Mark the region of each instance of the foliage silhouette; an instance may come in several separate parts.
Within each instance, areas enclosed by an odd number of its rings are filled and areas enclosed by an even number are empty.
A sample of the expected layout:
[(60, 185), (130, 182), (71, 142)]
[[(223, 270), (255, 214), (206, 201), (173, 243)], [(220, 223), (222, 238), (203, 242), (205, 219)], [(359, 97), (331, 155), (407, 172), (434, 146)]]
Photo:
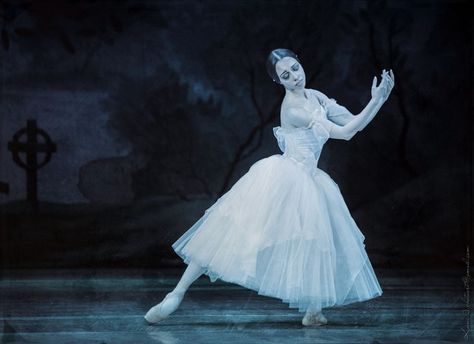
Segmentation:
[[(133, 174), (135, 195), (139, 198), (162, 194), (176, 194), (183, 199), (188, 199), (188, 194), (205, 193), (212, 196), (215, 192), (215, 180), (219, 180), (222, 170), (226, 164), (223, 158), (225, 154), (224, 134), (219, 126), (220, 105), (212, 99), (189, 101), (189, 85), (180, 83), (179, 76), (168, 68), (159, 68), (159, 72), (150, 77), (139, 80), (124, 79), (110, 97), (103, 102), (104, 109), (110, 113), (108, 124), (111, 133), (118, 140), (127, 140), (132, 146), (131, 156), (142, 157), (146, 164), (138, 169)], [(163, 84), (156, 81), (160, 79), (165, 80)]]

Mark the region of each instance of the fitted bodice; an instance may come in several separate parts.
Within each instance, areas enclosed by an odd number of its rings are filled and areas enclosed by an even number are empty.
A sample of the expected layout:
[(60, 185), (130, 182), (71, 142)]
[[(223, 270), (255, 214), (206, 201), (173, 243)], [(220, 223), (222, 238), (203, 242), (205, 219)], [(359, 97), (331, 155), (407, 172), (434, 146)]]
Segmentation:
[(328, 109), (323, 105), (320, 104), (311, 114), (312, 119), (308, 125), (304, 127), (292, 128), (286, 128), (279, 126), (273, 127), (273, 133), (277, 140), (279, 148), (283, 152), (283, 156), (291, 159), (314, 172), (317, 166), (322, 149), (325, 143), (329, 138), (329, 133), (323, 121), (327, 121), (326, 114)]

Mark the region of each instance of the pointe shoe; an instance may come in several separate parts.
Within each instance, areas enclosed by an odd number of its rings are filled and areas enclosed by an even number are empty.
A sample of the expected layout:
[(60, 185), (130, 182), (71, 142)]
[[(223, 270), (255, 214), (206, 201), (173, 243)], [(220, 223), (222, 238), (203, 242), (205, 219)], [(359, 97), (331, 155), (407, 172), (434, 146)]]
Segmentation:
[(158, 304), (153, 307), (148, 311), (144, 317), (146, 321), (150, 324), (154, 324), (159, 322), (166, 318), (178, 308), (184, 296), (184, 292), (172, 291), (166, 295), (164, 299)]
[(327, 320), (320, 310), (317, 312), (307, 311), (303, 319), (302, 320), (302, 324), (305, 326), (319, 326), (327, 324)]

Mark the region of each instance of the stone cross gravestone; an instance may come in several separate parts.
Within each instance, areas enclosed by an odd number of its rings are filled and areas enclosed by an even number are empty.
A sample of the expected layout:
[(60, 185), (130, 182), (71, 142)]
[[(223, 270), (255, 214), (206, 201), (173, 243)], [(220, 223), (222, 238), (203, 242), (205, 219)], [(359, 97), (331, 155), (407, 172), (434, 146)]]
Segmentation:
[[(37, 126), (35, 119), (28, 119), (26, 127), (19, 130), (14, 134), (12, 140), (8, 142), (8, 150), (11, 151), (13, 159), (17, 165), (26, 170), (27, 182), (27, 200), (37, 203), (37, 171), (44, 166), (50, 161), (52, 153), (56, 152), (56, 145), (45, 131)], [(38, 153), (46, 153), (42, 161), (38, 162)], [(26, 153), (26, 161), (23, 161), (20, 156), (20, 153)], [(20, 138), (26, 135), (26, 141), (21, 141)], [(39, 142), (38, 137), (43, 138), (44, 142)]]

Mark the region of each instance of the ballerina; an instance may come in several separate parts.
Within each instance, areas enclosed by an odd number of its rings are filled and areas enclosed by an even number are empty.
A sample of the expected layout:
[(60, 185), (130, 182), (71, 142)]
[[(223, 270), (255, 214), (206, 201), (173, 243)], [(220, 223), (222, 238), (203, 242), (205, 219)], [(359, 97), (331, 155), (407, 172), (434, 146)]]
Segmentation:
[(317, 166), (324, 143), (330, 138), (348, 140), (367, 126), (387, 99), (394, 85), (394, 73), (383, 70), (379, 87), (375, 76), (372, 83), (371, 100), (357, 116), (318, 90), (305, 88), (306, 80), (303, 68), (296, 54), (289, 49), (274, 49), (267, 58), (267, 71), (275, 82), (282, 85), (286, 91), (280, 114), (281, 126), (273, 127), (273, 133), (282, 152), (257, 161), (249, 169), (229, 190), (207, 209), (199, 220), (173, 243), (172, 247), (188, 266), (174, 289), (158, 304), (150, 309), (144, 317), (149, 324), (158, 323), (177, 310), (191, 284), (203, 274), (208, 275), (212, 283), (219, 279), (255, 290), (258, 294), (276, 298), (305, 313), (301, 323), (305, 326), (328, 324), (321, 308), (337, 306), (371, 299), (383, 294), (365, 249), (365, 237), (352, 218), (338, 186), (329, 175)]

